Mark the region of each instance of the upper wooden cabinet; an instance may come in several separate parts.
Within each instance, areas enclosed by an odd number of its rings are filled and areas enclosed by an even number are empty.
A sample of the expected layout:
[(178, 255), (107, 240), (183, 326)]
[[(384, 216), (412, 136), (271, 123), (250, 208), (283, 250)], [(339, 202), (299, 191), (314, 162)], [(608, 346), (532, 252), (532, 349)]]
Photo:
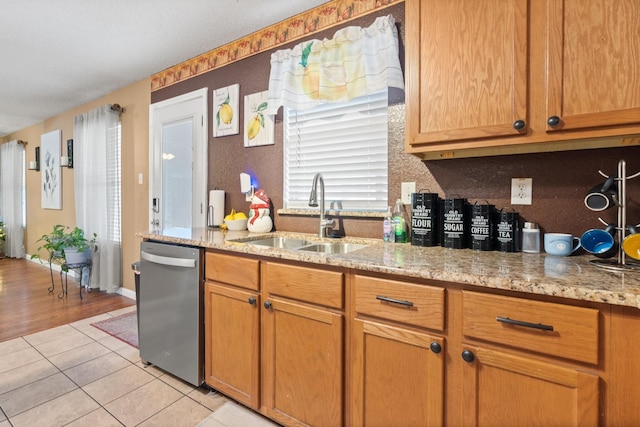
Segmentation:
[[(406, 152), (430, 158), (571, 149), (622, 144), (619, 140), (605, 140), (606, 137), (640, 134), (640, 45), (637, 41), (640, 24), (640, 3), (635, 0), (594, 1), (566, 0), (529, 1), (525, 0), (480, 0), (472, 2), (461, 0), (416, 0), (406, 2)], [(590, 145), (564, 141), (589, 138)]]
[(547, 81), (547, 131), (591, 128), (640, 123), (640, 3), (636, 0), (614, 0), (610, 1), (548, 0), (547, 57), (548, 70)]
[(442, 142), (516, 135), (526, 130), (527, 112), (527, 0), (497, 1), (493, 0), (465, 1), (416, 0), (406, 2), (406, 98), (407, 148), (411, 150)]

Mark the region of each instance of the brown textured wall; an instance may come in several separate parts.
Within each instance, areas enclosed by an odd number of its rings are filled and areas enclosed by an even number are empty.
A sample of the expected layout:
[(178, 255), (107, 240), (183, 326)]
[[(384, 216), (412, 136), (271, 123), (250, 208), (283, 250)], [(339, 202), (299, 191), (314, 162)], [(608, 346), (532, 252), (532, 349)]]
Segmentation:
[[(615, 173), (618, 159), (626, 159), (630, 174), (640, 170), (640, 148), (636, 147), (448, 160), (429, 161), (423, 162), (414, 156), (404, 153), (404, 134), (405, 116), (403, 100), (390, 107), (389, 134), (389, 192), (391, 205), (400, 195), (400, 182), (415, 181), (418, 189), (439, 193), (441, 197), (452, 196), (466, 197), (471, 201), (488, 201), (498, 207), (510, 207), (510, 183), (512, 177), (533, 177), (533, 205), (514, 207), (525, 220), (539, 223), (545, 231), (579, 234), (587, 229), (599, 226), (598, 215), (584, 207), (583, 200), (586, 191), (601, 180), (597, 172), (599, 168), (608, 173)], [(258, 178), (260, 187), (266, 189), (276, 210), (282, 207), (282, 112), (276, 116), (275, 145), (244, 148), (242, 134), (217, 138), (212, 138), (213, 109), (209, 110), (209, 168), (208, 189), (225, 189), (227, 211), (232, 209), (248, 211), (248, 204), (239, 190), (239, 173), (246, 172)], [(270, 52), (265, 52), (152, 93), (151, 102), (158, 102), (206, 86), (210, 95), (212, 90), (236, 83), (240, 84), (240, 112), (239, 123), (243, 123), (243, 95), (267, 90), (270, 65)], [(381, 237), (381, 220), (344, 219), (341, 224), (347, 236)], [(276, 230), (313, 232), (317, 230), (317, 218), (306, 217), (280, 216), (272, 212)], [(400, 4), (348, 23), (352, 25), (368, 26), (380, 15), (393, 14), (397, 22), (401, 40), (401, 53), (404, 30), (404, 4)], [(640, 222), (640, 178), (628, 182), (628, 221)], [(331, 38), (340, 26), (315, 35), (311, 38)], [(611, 209), (602, 216), (608, 221), (615, 221), (615, 210)]]

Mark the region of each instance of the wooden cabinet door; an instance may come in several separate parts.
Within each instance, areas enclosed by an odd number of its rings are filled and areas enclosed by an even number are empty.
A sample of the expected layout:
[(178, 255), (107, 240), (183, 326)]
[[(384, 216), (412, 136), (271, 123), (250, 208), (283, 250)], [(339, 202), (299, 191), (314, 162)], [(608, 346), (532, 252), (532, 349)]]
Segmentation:
[(547, 118), (559, 118), (558, 125), (547, 125), (547, 131), (593, 128), (640, 123), (640, 33), (640, 3), (636, 0), (600, 0), (594, 1), (572, 0), (548, 0), (547, 59)]
[(467, 426), (564, 426), (597, 426), (599, 422), (599, 380), (598, 376), (570, 368), (485, 348), (474, 348), (467, 345), (464, 355), (462, 392), (463, 396), (463, 417)]
[(355, 319), (353, 323), (353, 377), (351, 382), (352, 390), (352, 425), (372, 427), (401, 426), (442, 426), (444, 406), (444, 339), (399, 327)]
[(259, 409), (260, 354), (260, 297), (257, 293), (243, 290), (207, 281), (205, 289), (205, 364), (206, 383), (221, 392), (254, 409)]
[[(406, 91), (406, 152), (422, 152), (432, 144), (527, 134), (528, 17), (528, 0), (475, 0), (415, 0), (406, 2)], [(468, 142), (467, 147), (482, 146), (482, 141)]]
[(343, 315), (326, 310), (295, 303), (276, 298), (267, 298), (263, 310), (263, 404), (266, 415), (278, 422), (288, 426), (302, 426), (333, 427), (342, 425), (344, 376), (343, 365)]

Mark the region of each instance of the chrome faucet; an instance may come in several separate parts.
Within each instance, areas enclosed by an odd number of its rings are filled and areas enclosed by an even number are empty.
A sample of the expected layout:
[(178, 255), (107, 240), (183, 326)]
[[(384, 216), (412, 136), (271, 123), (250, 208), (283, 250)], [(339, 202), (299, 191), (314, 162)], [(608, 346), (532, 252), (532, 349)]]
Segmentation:
[(334, 220), (327, 220), (325, 217), (325, 195), (324, 182), (323, 177), (321, 173), (316, 173), (313, 179), (312, 188), (310, 195), (309, 202), (309, 207), (318, 207), (317, 193), (318, 183), (319, 181), (320, 185), (320, 189), (322, 194), (320, 201), (320, 216), (319, 233), (319, 237), (328, 237), (328, 230), (334, 227)]

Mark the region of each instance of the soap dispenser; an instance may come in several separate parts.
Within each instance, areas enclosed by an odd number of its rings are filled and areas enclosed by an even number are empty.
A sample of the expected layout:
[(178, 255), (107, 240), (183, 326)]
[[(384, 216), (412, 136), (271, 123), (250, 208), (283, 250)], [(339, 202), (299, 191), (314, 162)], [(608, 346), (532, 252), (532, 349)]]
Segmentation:
[(383, 240), (386, 242), (395, 242), (395, 232), (393, 224), (393, 218), (391, 208), (389, 205), (383, 221)]

